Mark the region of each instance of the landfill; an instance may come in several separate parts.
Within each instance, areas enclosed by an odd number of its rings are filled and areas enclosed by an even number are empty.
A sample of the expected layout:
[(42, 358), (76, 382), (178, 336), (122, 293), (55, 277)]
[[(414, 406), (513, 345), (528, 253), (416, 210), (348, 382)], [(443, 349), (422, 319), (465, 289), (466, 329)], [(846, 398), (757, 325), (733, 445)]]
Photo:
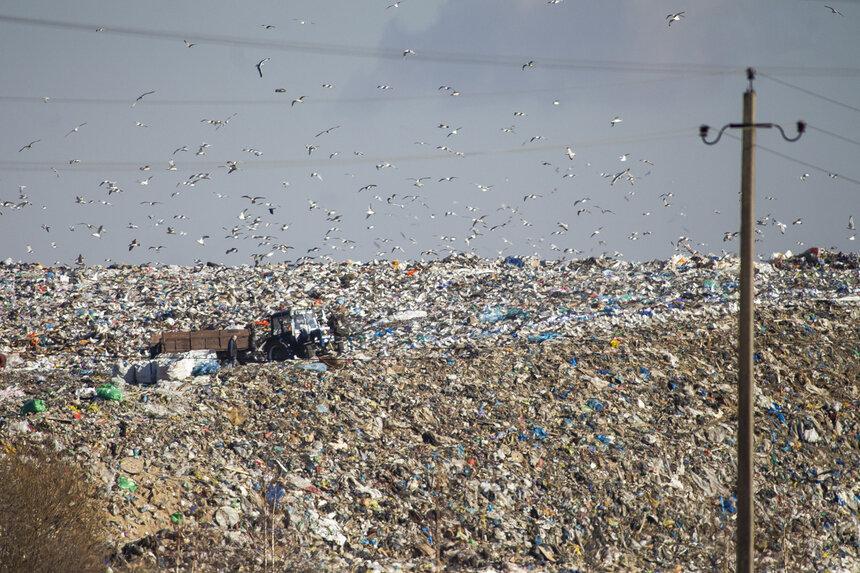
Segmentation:
[[(733, 571), (737, 523), (737, 408), (738, 258), (694, 255), (634, 264), (609, 258), (552, 261), (523, 258), (489, 260), (462, 254), (431, 262), (384, 261), (243, 266), (101, 266), (51, 267), (7, 261), (0, 266), (0, 450), (25, 440), (47, 443), (72, 455), (102, 487), (113, 553), (105, 558), (113, 570), (144, 563), (161, 570), (232, 571), (290, 570), (355, 571)], [(755, 266), (755, 567), (757, 571), (859, 571), (860, 557), (860, 256), (822, 251), (809, 255), (777, 254)], [(239, 328), (297, 304), (343, 315), (350, 334), (342, 352), (318, 359), (224, 365), (213, 352), (201, 351), (150, 358), (149, 341), (162, 331)], [(175, 548), (176, 528), (209, 542)]]

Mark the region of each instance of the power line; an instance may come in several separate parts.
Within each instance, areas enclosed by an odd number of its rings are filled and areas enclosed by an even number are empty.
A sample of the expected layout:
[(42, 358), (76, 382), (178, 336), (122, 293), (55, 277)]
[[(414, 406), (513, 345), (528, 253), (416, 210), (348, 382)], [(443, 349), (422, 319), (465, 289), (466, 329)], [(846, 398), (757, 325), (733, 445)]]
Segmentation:
[[(760, 149), (803, 166), (828, 175), (832, 178), (860, 185), (860, 180), (854, 179), (834, 172), (821, 167), (785, 154), (761, 145), (757, 143), (755, 148)], [(727, 136), (739, 141), (742, 139), (730, 133), (726, 133)]]
[[(187, 31), (177, 32), (151, 30), (121, 26), (100, 26), (55, 20), (0, 15), (0, 22), (81, 31), (111, 35), (133, 36), (155, 39), (263, 48), (274, 51), (288, 51), (323, 55), (402, 60), (403, 54), (401, 49), (391, 49), (304, 42), (252, 39)], [(677, 74), (704, 73), (720, 75), (737, 73), (743, 70), (743, 66), (601, 60), (542, 58), (537, 62), (540, 67), (552, 69), (582, 69), (604, 72), (667, 73)], [(408, 59), (420, 61), (519, 67), (525, 59), (531, 58), (519, 55), (480, 54), (459, 52), (417, 51)], [(769, 68), (778, 73), (800, 75), (860, 76), (860, 68), (823, 68), (774, 66)]]
[(807, 124), (807, 128), (816, 131), (829, 135), (833, 137), (852, 144), (860, 146), (860, 141), (853, 140), (845, 137), (817, 127)]
[[(479, 91), (468, 91), (460, 93), (458, 97), (466, 99), (480, 97), (498, 97), (547, 93), (557, 94), (570, 91), (615, 88), (682, 80), (692, 80), (713, 75), (708, 73), (695, 73), (685, 76), (672, 75), (645, 79), (607, 82), (591, 82), (584, 84), (517, 90)], [(44, 105), (63, 104), (112, 105), (128, 106), (130, 98), (87, 98), (31, 96), (12, 95), (6, 96), (0, 95), (0, 102), (32, 103)], [(155, 98), (147, 100), (147, 107), (158, 106), (242, 105), (285, 106), (293, 101), (282, 96), (274, 96), (270, 100), (243, 100), (161, 99)], [(343, 104), (379, 102), (431, 100), (450, 96), (446, 94), (442, 95), (435, 93), (416, 95), (387, 95), (383, 97), (325, 98), (311, 98), (303, 100), (303, 106), (325, 104)]]
[[(262, 159), (244, 162), (240, 162), (240, 169), (276, 168), (285, 167), (310, 167), (326, 165), (361, 164), (376, 164), (384, 161), (395, 162), (423, 161), (445, 159), (459, 159), (463, 157), (449, 153), (434, 153), (425, 155), (377, 156), (345, 157), (336, 160), (326, 159), (290, 159), (268, 160)], [(684, 138), (693, 136), (698, 128), (694, 127), (685, 128), (620, 137), (594, 139), (571, 142), (567, 145), (578, 148), (585, 148), (660, 140)], [(131, 162), (88, 162), (84, 160), (67, 171), (138, 171), (141, 164), (158, 165), (164, 160)], [(565, 146), (557, 145), (536, 145), (523, 147), (470, 151), (463, 152), (465, 157), (476, 156), (492, 156), (553, 151), (564, 154)], [(50, 162), (0, 161), (0, 168), (10, 171), (47, 171), (65, 161)], [(224, 161), (194, 161), (180, 167), (191, 170), (210, 169), (225, 165)]]
[(784, 86), (791, 88), (836, 105), (855, 111), (860, 112), (860, 108), (841, 102), (815, 92), (776, 78), (764, 73), (758, 72), (764, 77)]

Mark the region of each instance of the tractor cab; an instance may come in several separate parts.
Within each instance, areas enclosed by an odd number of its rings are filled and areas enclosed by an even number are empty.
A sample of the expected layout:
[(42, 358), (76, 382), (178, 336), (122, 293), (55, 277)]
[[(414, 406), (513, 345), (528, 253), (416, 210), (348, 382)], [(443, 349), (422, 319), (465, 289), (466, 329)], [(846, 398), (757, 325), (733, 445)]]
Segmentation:
[(270, 361), (280, 361), (292, 358), (300, 358), (311, 359), (328, 352), (324, 341), (322, 328), (316, 315), (312, 308), (294, 308), (289, 310), (281, 311), (272, 314), (270, 318), (270, 334), (263, 346), (263, 350)]

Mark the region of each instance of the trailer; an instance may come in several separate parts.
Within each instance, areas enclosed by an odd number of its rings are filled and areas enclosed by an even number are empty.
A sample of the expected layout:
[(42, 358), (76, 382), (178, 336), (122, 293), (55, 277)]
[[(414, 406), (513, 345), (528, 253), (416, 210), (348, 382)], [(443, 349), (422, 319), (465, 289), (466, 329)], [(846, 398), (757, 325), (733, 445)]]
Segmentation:
[(230, 329), (226, 330), (171, 331), (162, 332), (153, 336), (150, 341), (150, 358), (163, 353), (181, 353), (196, 350), (216, 350), (219, 360), (228, 359), (228, 344), (233, 335), (237, 335), (237, 349), (239, 354), (238, 358), (239, 362), (245, 362), (254, 350), (251, 329)]
[(305, 307), (296, 307), (291, 309), (273, 313), (267, 322), (261, 323), (269, 326), (269, 332), (264, 334), (260, 340), (256, 340), (254, 324), (244, 329), (181, 331), (166, 331), (152, 336), (150, 343), (150, 354), (152, 358), (163, 353), (180, 353), (196, 350), (215, 350), (220, 360), (227, 360), (228, 356), (228, 344), (233, 334), (237, 336), (238, 362), (282, 361), (295, 358), (304, 359), (313, 359), (331, 353), (334, 348), (332, 342), (313, 309)]

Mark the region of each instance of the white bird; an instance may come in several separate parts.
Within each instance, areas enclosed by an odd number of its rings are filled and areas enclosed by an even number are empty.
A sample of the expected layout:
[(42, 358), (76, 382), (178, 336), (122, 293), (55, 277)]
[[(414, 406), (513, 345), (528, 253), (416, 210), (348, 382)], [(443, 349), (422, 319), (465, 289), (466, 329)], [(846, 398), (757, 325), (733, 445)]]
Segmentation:
[(824, 5), (824, 7), (830, 10), (832, 14), (841, 15), (839, 16), (844, 16), (843, 14), (836, 9), (830, 6)]
[(680, 21), (680, 20), (683, 16), (685, 12), (682, 11), (677, 13), (667, 15), (666, 18), (668, 21), (668, 25), (671, 26), (672, 22), (676, 21)]
[(207, 235), (203, 235), (199, 239), (198, 238), (196, 242), (202, 245), (205, 245), (205, 239), (209, 238), (209, 236)]
[(430, 177), (420, 177), (418, 178), (407, 178), (407, 180), (411, 180), (414, 181), (413, 185), (417, 187), (421, 187), (425, 185), (422, 182), (423, 180), (430, 179)]
[(256, 67), (261, 78), (263, 77), (262, 68), (262, 67), (266, 62), (270, 60), (270, 58), (266, 57), (268, 58), (264, 58), (257, 63)]
[(66, 137), (74, 133), (78, 132), (79, 129), (88, 123), (85, 122), (78, 125), (71, 130), (66, 134)]
[(375, 211), (372, 210), (372, 207), (369, 203), (366, 213), (366, 219), (370, 217), (371, 215), (375, 214)]
[(611, 123), (611, 127), (613, 127), (617, 124), (622, 122), (623, 121), (620, 117), (616, 116), (615, 118), (611, 120), (610, 125)]
[(566, 150), (568, 156), (570, 160), (573, 160), (576, 154), (572, 150), (570, 147), (567, 147)]
[(304, 95), (291, 101), (291, 107), (295, 105), (297, 103), (304, 103), (304, 101), (303, 101), (305, 96)]
[(850, 217), (849, 215), (848, 227), (846, 227), (850, 230), (855, 230), (855, 227), (854, 218), (852, 214)]
[(136, 247), (140, 246), (140, 242), (139, 244), (136, 239), (132, 239), (134, 240), (129, 244), (128, 249), (130, 251), (131, 251)]
[(187, 48), (190, 48), (196, 45), (195, 43), (191, 43), (186, 40), (183, 40), (184, 43)]

